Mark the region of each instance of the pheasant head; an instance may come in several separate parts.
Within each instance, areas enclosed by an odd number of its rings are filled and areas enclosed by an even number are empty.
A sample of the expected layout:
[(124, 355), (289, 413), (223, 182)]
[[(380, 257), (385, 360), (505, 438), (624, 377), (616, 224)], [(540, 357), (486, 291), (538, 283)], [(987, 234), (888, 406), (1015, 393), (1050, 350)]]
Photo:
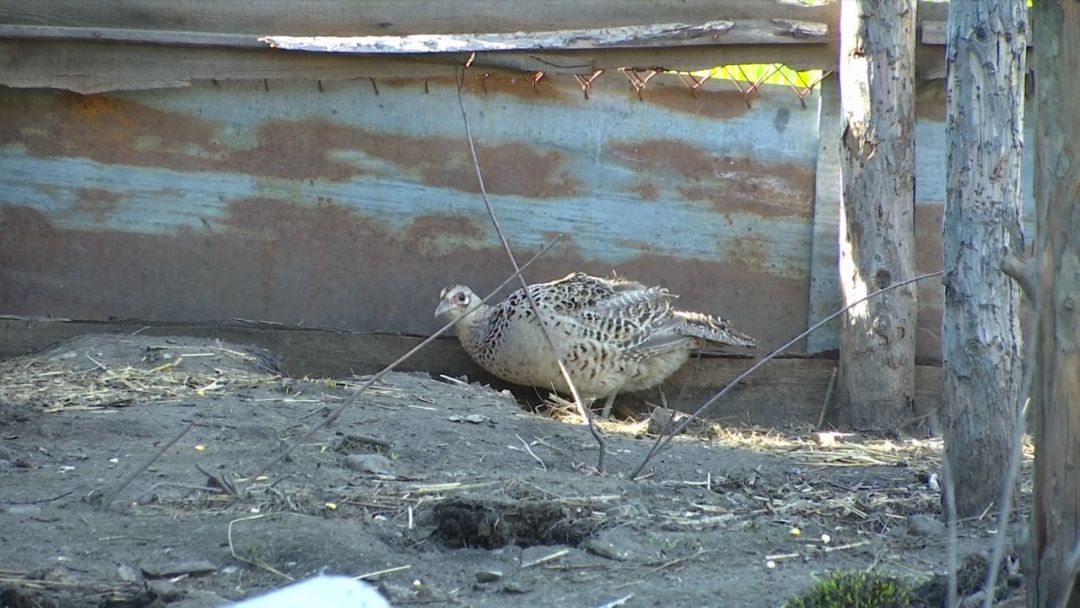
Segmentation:
[(459, 336), (466, 334), (470, 328), (482, 319), (488, 306), (482, 303), (480, 298), (468, 287), (461, 285), (453, 285), (442, 290), (439, 304), (435, 311), (435, 317), (450, 321), (457, 321), (456, 331)]

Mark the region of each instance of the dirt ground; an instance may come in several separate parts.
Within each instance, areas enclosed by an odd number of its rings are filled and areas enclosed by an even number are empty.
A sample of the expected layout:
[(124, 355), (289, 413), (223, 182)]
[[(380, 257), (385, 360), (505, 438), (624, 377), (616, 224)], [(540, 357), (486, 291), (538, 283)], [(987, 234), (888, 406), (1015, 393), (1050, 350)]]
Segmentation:
[[(832, 569), (871, 569), (922, 582), (945, 571), (946, 542), (936, 487), (940, 441), (849, 439), (826, 446), (813, 440), (807, 429), (765, 430), (700, 426), (692, 437), (680, 438), (648, 465), (644, 479), (626, 479), (654, 442), (640, 422), (605, 423), (607, 471), (596, 471), (598, 448), (587, 427), (561, 416), (526, 411), (508, 392), (415, 374), (391, 374), (263, 477), (247, 479), (350, 396), (357, 381), (295, 380), (277, 374), (271, 357), (255, 349), (193, 338), (90, 336), (34, 356), (0, 363), (0, 606), (217, 606), (321, 572), (357, 576), (375, 584), (394, 605), (508, 606), (778, 606)], [(986, 552), (996, 531), (992, 515), (960, 526), (960, 555)]]

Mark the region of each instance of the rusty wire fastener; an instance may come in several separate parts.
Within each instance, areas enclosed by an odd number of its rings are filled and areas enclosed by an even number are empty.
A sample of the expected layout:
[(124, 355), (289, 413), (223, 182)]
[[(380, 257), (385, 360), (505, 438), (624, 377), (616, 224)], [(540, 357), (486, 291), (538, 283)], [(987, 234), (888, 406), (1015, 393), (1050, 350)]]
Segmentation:
[(638, 74), (638, 70), (630, 68), (619, 68), (619, 71), (623, 73), (637, 93), (640, 101), (643, 101), (642, 92), (649, 81), (655, 76), (661, 72), (655, 69), (651, 69), (647, 71), (648, 75), (643, 78)]
[(429, 85), (429, 78), (425, 78), (424, 83), (424, 90), (425, 94), (430, 94)]
[(533, 75), (531, 79), (532, 86), (535, 94), (539, 95), (538, 86), (538, 82), (545, 77), (545, 71), (536, 71)]
[[(743, 96), (747, 107), (751, 108), (750, 96), (756, 93), (759, 88), (763, 83), (780, 69), (778, 64), (773, 64), (773, 70), (764, 75), (756, 81), (752, 81), (746, 74), (741, 65), (735, 65), (743, 79), (749, 84), (744, 88), (736, 78), (730, 78), (730, 80)], [(731, 72), (731, 66), (723, 66), (728, 70), (729, 76), (734, 76)]]
[(476, 58), (476, 52), (474, 51), (475, 52), (471, 52), (469, 56), (464, 65), (464, 68), (468, 68), (472, 66)]
[(268, 79), (264, 79), (264, 90), (269, 93), (270, 89), (269, 83)]
[(781, 74), (798, 97), (803, 108), (807, 108), (806, 99), (813, 91), (816, 86), (832, 73), (832, 70), (823, 72), (822, 76), (811, 83), (806, 83), (801, 72), (796, 72), (799, 84), (794, 83), (785, 71), (781, 70)]
[(377, 86), (376, 79), (373, 77), (369, 77), (369, 81), (370, 81), (376, 96), (379, 96), (380, 94), (379, 90)]
[(690, 72), (683, 73), (676, 72), (676, 74), (683, 83), (690, 91), (692, 96), (696, 99), (698, 98), (698, 94), (702, 89), (703, 83), (707, 80), (707, 76), (699, 79)]
[(582, 89), (585, 99), (589, 99), (589, 96), (588, 92), (594, 81), (604, 73), (605, 69), (597, 69), (588, 77), (574, 73), (574, 75)]
[(318, 89), (320, 93), (324, 93), (325, 91), (323, 83), (321, 79), (320, 79), (318, 80), (317, 81), (318, 85)]

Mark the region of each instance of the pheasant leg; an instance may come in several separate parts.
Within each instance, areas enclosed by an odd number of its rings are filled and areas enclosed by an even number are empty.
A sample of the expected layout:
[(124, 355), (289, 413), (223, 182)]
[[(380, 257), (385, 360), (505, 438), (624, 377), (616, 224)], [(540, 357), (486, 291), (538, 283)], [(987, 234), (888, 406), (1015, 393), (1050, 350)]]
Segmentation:
[(605, 402), (605, 404), (601, 414), (602, 418), (606, 419), (609, 418), (617, 392), (613, 392), (613, 393), (609, 395)]

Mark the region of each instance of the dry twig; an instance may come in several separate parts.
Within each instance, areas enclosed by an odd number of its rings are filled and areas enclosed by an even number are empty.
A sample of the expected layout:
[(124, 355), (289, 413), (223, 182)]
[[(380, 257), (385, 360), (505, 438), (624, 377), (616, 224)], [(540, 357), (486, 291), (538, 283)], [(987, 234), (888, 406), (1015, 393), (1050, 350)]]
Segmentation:
[(597, 471), (603, 473), (605, 469), (606, 444), (602, 434), (595, 425), (591, 411), (583, 401), (565, 366), (563, 358), (550, 334), (548, 325), (549, 319), (542, 314), (533, 294), (528, 289), (528, 284), (521, 272), (517, 260), (501, 226), (487, 193), (467, 113), (464, 106), (462, 90), (463, 86), (464, 72), (461, 72), (457, 84), (457, 97), (463, 120), (466, 135), (478, 182), (480, 193), (486, 209), (502, 245), (515, 271), (515, 275), (528, 299), (531, 308), (539, 323), (545, 339), (555, 358), (559, 369), (581, 414), (599, 445)]
[(166, 451), (176, 443), (189, 431), (196, 425), (195, 421), (191, 421), (184, 429), (170, 441), (165, 444), (146, 461), (136, 468), (119, 482), (116, 487), (107, 494), (101, 500), (101, 505), (107, 507), (123, 489), (127, 487), (139, 474), (145, 470), (161, 457)]

